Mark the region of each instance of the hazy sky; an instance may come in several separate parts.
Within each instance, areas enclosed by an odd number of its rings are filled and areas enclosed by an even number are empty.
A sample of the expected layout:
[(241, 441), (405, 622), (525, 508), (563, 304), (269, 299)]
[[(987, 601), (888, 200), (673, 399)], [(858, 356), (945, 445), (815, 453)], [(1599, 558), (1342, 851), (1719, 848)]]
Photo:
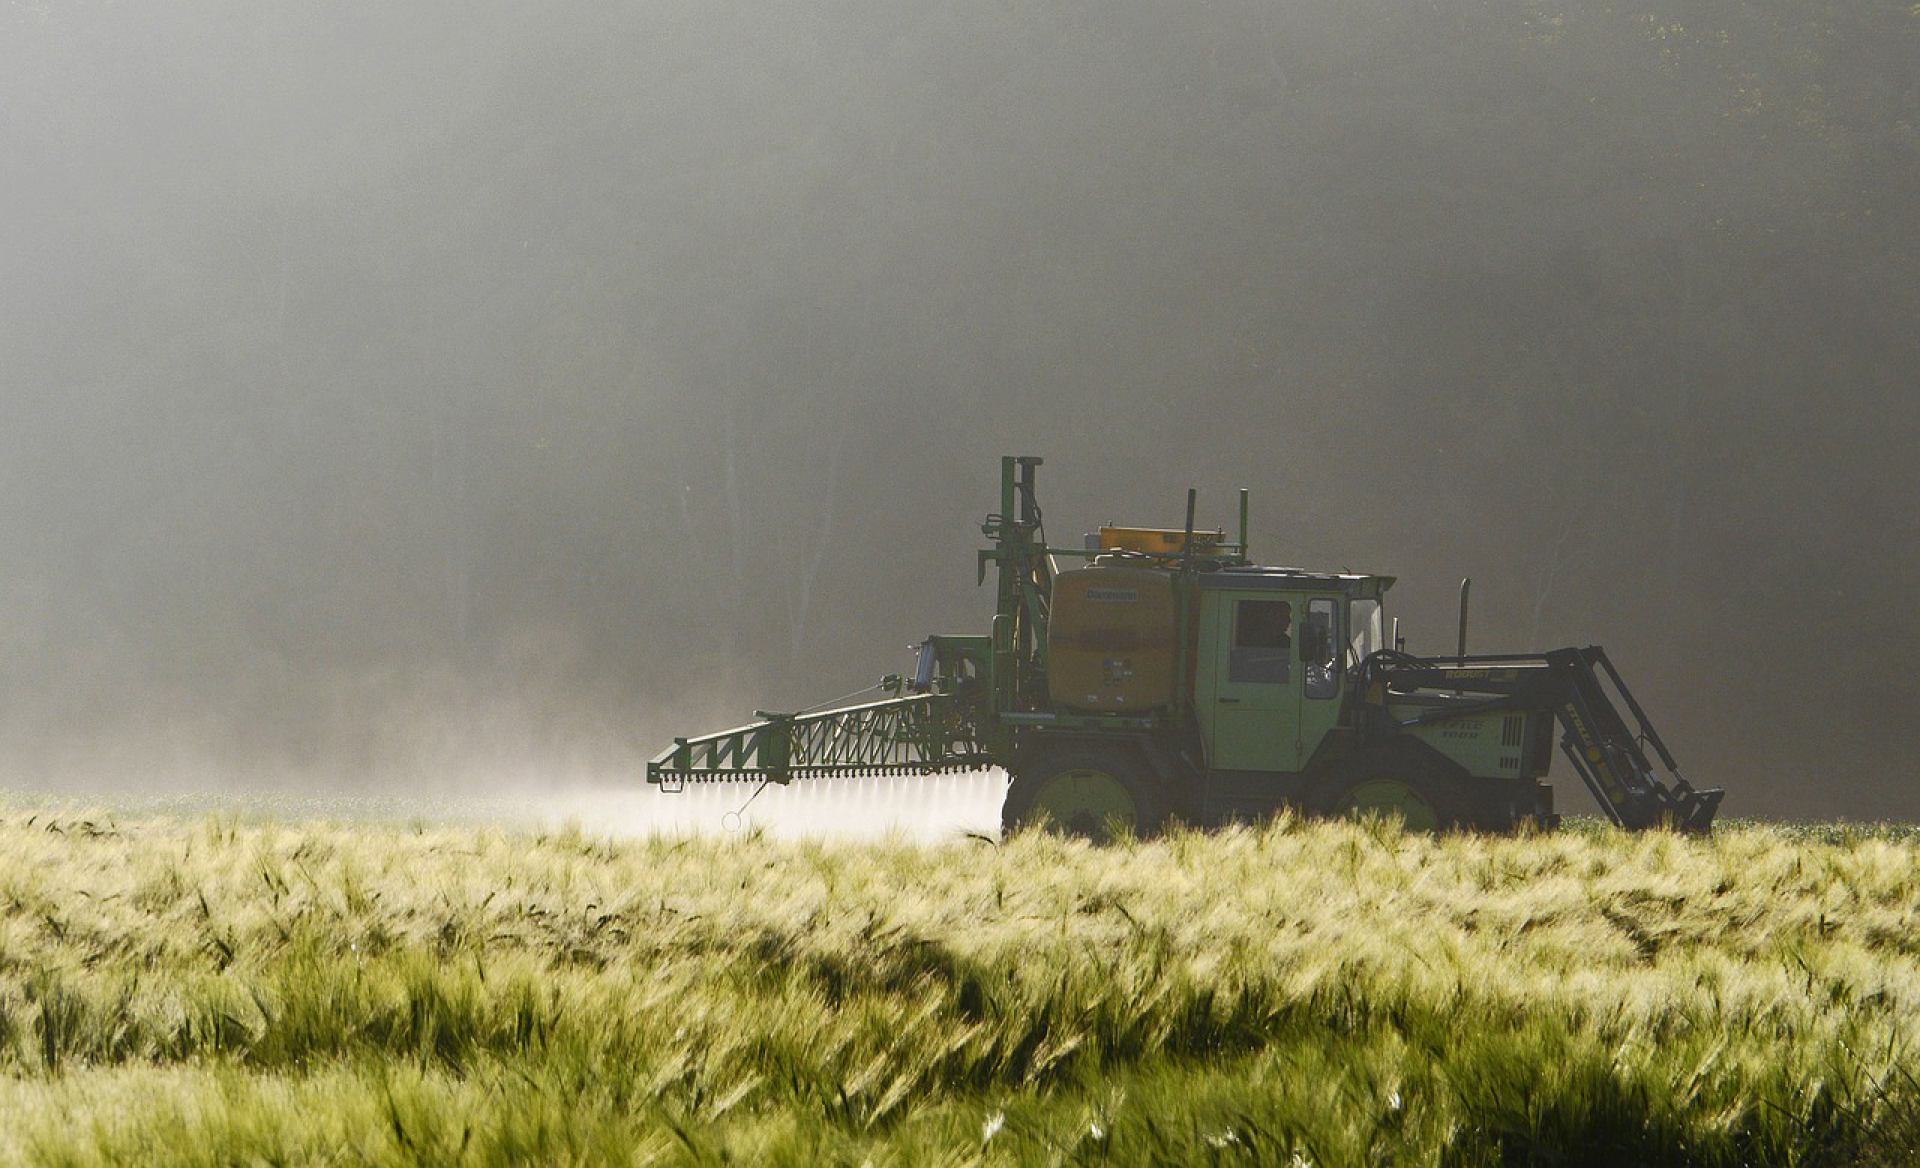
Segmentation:
[(1904, 6), (1663, 0), (1646, 13), (1532, 0), (1464, 5), (1348, 0), (1206, 4), (227, 4), (8, 4), (0, 14), (0, 779), (13, 786), (566, 780), (627, 774), (669, 735), (715, 728), (756, 707), (803, 706), (871, 683), (928, 631), (985, 631), (992, 596), (973, 587), (973, 556), (1002, 453), (1043, 454), (1043, 500), (1056, 538), (1108, 521), (1177, 524), (1188, 485), (1202, 489), (1203, 521), (1230, 523), (1234, 487), (1254, 490), (1256, 553), (1279, 562), (1399, 574), (1394, 600), (1416, 651), (1449, 648), (1458, 578), (1474, 576), (1476, 649), (1606, 644), (1696, 782), (1728, 786), (1727, 814), (1920, 816), (1905, 723), (1920, 705), (1915, 440), (1920, 434), (1920, 20)]

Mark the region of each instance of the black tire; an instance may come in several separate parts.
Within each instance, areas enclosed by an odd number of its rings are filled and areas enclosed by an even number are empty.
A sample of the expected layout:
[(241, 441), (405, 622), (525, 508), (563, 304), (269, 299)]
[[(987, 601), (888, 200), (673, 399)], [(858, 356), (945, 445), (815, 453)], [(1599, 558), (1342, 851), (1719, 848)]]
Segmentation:
[(1002, 810), (1002, 831), (1009, 834), (1024, 827), (1034, 826), (1100, 842), (1111, 841), (1115, 827), (1142, 839), (1163, 831), (1171, 814), (1165, 792), (1144, 758), (1134, 749), (1097, 746), (1047, 747), (1016, 763)]
[(1334, 818), (1350, 818), (1368, 814), (1397, 815), (1409, 831), (1433, 833), (1479, 827), (1481, 818), (1468, 787), (1440, 761), (1415, 750), (1401, 748), (1362, 751), (1313, 784), (1308, 801), (1313, 811)]

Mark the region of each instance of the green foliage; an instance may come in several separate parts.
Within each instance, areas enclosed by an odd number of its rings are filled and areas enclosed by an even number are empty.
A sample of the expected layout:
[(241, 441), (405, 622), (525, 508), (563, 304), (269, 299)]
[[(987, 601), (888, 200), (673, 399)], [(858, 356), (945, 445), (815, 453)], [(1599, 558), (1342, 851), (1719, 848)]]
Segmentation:
[(935, 847), (728, 840), (608, 842), (575, 830), (532, 837), (477, 830), (18, 813), (0, 819), (0, 1104), (9, 1116), (0, 1157), (47, 1162), (867, 1163), (1835, 1163), (1903, 1159), (1920, 1147), (1920, 1086), (1908, 1070), (1920, 1021), (1920, 842), (1907, 830), (1735, 826), (1708, 840), (1623, 835), (1595, 826), (1520, 839), (1405, 836), (1389, 824), (1277, 824), (1102, 849), (1040, 836)]

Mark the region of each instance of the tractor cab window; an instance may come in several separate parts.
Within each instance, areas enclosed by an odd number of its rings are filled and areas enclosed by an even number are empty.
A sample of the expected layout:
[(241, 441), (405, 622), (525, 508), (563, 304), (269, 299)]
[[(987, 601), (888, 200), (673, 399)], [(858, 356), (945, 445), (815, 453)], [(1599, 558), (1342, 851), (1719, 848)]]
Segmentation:
[(1289, 681), (1292, 652), (1292, 605), (1285, 601), (1260, 599), (1236, 601), (1234, 612), (1233, 640), (1229, 663), (1229, 681), (1236, 683), (1285, 683)]
[(1356, 666), (1376, 651), (1384, 647), (1383, 628), (1383, 610), (1379, 601), (1368, 599), (1350, 601), (1350, 622), (1348, 666)]
[(1343, 646), (1338, 635), (1338, 613), (1336, 601), (1329, 599), (1310, 600), (1302, 628), (1302, 658), (1305, 663), (1305, 695), (1312, 700), (1336, 697), (1339, 692)]

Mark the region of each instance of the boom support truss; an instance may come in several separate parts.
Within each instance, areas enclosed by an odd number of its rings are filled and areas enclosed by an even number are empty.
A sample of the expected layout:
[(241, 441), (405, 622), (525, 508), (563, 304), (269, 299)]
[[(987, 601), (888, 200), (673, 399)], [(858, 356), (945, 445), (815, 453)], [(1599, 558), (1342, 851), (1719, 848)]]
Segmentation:
[(674, 745), (647, 763), (647, 781), (675, 791), (687, 782), (718, 782), (762, 779), (783, 785), (794, 778), (924, 774), (980, 768), (991, 764), (961, 703), (950, 694), (920, 692), (814, 713), (784, 715), (757, 711), (760, 720), (746, 726), (694, 738), (674, 738)]

